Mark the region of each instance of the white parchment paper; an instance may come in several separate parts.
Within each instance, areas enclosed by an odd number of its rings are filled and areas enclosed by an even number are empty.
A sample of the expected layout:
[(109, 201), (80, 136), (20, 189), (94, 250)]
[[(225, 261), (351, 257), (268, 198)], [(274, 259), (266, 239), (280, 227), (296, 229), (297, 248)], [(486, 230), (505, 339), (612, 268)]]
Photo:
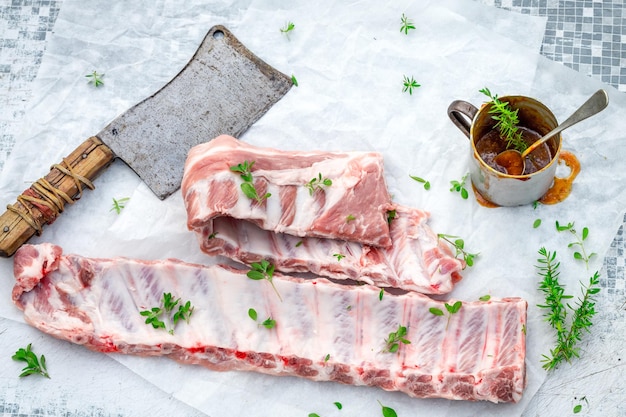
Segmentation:
[[(626, 107), (625, 98), (614, 90), (542, 58), (538, 54), (546, 20), (505, 12), (466, 0), (394, 2), (362, 1), (163, 1), (108, 2), (97, 0), (65, 0), (41, 70), (22, 134), (0, 178), (0, 195), (7, 204), (88, 136), (95, 134), (117, 115), (160, 88), (184, 66), (209, 28), (215, 24), (225, 24), (250, 50), (276, 68), (297, 78), (299, 83), (240, 139), (259, 145), (285, 149), (374, 150), (384, 154), (387, 182), (396, 202), (429, 210), (434, 231), (462, 236), (469, 251), (481, 253), (451, 296), (470, 301), (488, 293), (495, 297), (520, 296), (529, 301), (527, 352), (528, 386), (520, 404), (492, 404), (413, 399), (405, 395), (374, 389), (239, 372), (219, 373), (158, 358), (112, 357), (166, 392), (209, 415), (339, 415), (332, 402), (339, 401), (350, 415), (380, 416), (379, 400), (403, 415), (520, 415), (546, 376), (538, 361), (553, 341), (536, 305), (540, 300), (534, 266), (541, 245), (558, 252), (562, 261), (562, 279), (573, 291), (599, 267), (626, 205), (626, 194), (620, 183), (626, 154), (620, 116)], [(468, 170), (468, 141), (446, 117), (448, 103), (461, 98), (480, 106), (484, 97), (477, 90), (486, 86), (498, 94), (527, 94), (542, 100), (562, 121), (598, 87), (609, 89), (612, 103), (607, 110), (564, 134), (565, 148), (574, 152), (583, 164), (570, 198), (554, 206), (487, 209), (450, 191), (450, 180), (459, 180)], [(179, 191), (162, 202), (121, 162), (115, 162), (96, 182), (97, 190), (88, 193), (32, 243), (48, 241), (61, 245), (65, 251), (90, 256), (126, 256), (147, 259), (175, 258), (208, 264), (216, 261), (200, 253), (194, 235), (186, 229), (186, 216)], [(591, 229), (586, 245), (597, 254), (588, 271), (571, 257), (570, 235), (555, 232), (555, 220)], [(9, 302), (12, 260), (0, 260), (0, 289), (7, 301), (0, 304), (0, 315), (21, 322), (21, 313)], [(94, 70), (105, 74), (105, 86), (95, 89), (83, 76)], [(110, 211), (112, 198), (131, 197), (120, 216)], [(417, 29), (406, 35), (399, 31), (402, 12), (412, 19)], [(401, 91), (405, 74), (422, 85), (410, 95)], [(428, 192), (408, 176), (426, 177), (433, 185)], [(278, 30), (291, 20), (296, 28), (288, 37)], [(543, 224), (535, 230), (531, 225), (539, 217)]]

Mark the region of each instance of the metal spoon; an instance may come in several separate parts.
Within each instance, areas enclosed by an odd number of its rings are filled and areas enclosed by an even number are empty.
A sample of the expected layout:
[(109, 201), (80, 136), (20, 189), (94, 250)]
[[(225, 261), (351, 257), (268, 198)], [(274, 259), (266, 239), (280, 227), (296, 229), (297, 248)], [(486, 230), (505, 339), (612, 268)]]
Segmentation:
[(528, 147), (523, 153), (512, 149), (501, 152), (495, 158), (495, 162), (506, 169), (509, 175), (522, 175), (525, 168), (525, 159), (528, 154), (552, 137), (583, 120), (598, 113), (602, 110), (607, 107), (609, 99), (606, 91), (601, 89), (596, 92), (567, 119), (551, 131)]

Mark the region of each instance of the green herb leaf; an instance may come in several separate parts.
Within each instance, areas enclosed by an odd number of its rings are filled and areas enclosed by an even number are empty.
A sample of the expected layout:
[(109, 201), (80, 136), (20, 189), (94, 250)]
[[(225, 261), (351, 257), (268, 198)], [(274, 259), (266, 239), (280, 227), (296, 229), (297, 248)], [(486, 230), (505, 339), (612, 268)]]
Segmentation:
[(346, 222), (349, 223), (351, 221), (355, 220), (355, 217), (353, 215), (349, 214), (346, 218)]
[(309, 413), (308, 417), (321, 417), (316, 413)]
[(92, 73), (85, 76), (86, 77), (91, 79), (87, 83), (92, 84), (96, 87), (98, 87), (104, 84), (103, 80), (102, 82), (102, 77), (104, 77), (104, 74), (98, 74), (97, 71), (93, 71)]
[(387, 211), (387, 220), (388, 224), (391, 224), (392, 220), (396, 218), (397, 214), (397, 212), (394, 208), (394, 210), (391, 210)]
[(405, 326), (399, 325), (397, 331), (389, 333), (388, 337), (385, 341), (386, 348), (383, 352), (395, 353), (399, 350), (400, 344), (410, 344), (411, 342), (404, 337), (407, 335), (407, 329)]
[(25, 362), (27, 366), (23, 368), (21, 373), (18, 377), (23, 377), (35, 374), (41, 375), (47, 378), (50, 378), (49, 374), (46, 367), (46, 360), (44, 355), (42, 355), (38, 358), (36, 354), (31, 350), (32, 344), (29, 343), (25, 349), (23, 348), (18, 349), (12, 357), (13, 360)]
[(528, 146), (523, 137), (522, 133), (518, 127), (519, 121), (518, 114), (518, 110), (513, 111), (508, 102), (503, 102), (499, 100), (497, 95), (492, 95), (488, 88), (484, 88), (478, 91), (489, 97), (492, 103), (489, 112), (492, 116), (492, 119), (498, 121), (494, 127), (507, 142), (507, 149), (514, 149), (523, 152)]
[(413, 92), (413, 89), (419, 88), (421, 85), (417, 83), (413, 77), (412, 75), (410, 79), (406, 76), (403, 76), (403, 87), (402, 91), (407, 93), (407, 90), (411, 96)]
[(125, 204), (129, 201), (128, 197), (118, 199), (112, 198), (113, 201), (113, 205), (110, 211), (115, 211), (119, 215), (121, 211), (124, 207), (125, 209)]
[(345, 258), (345, 255), (337, 253), (333, 254), (333, 256), (337, 258), (337, 261), (341, 261), (341, 259)]
[(255, 309), (254, 308), (250, 308), (248, 311), (248, 315), (252, 320), (256, 322), (258, 315)]
[(540, 219), (536, 219), (533, 224), (533, 228), (538, 228), (541, 224), (542, 220)]
[(429, 190), (431, 187), (431, 186), (430, 182), (420, 177), (409, 175), (412, 179), (420, 183), (422, 183), (425, 190)]
[(309, 190), (310, 195), (313, 196), (314, 192), (318, 190), (323, 190), (323, 186), (328, 187), (332, 185), (332, 180), (327, 178), (324, 178), (320, 172), (318, 175), (319, 176), (312, 179), (307, 183), (305, 185)]
[(293, 76), (292, 74), (291, 78), (292, 84), (296, 87), (300, 86), (299, 85), (297, 80), (294, 74)]
[(379, 292), (379, 300), (382, 301), (384, 294), (384, 289), (381, 289)]
[(398, 417), (396, 411), (392, 408), (385, 406), (379, 401), (378, 401), (382, 409), (382, 413), (383, 417)]
[(288, 36), (290, 32), (292, 32), (295, 28), (295, 24), (292, 22), (288, 22), (283, 26), (285, 27), (280, 28), (280, 32), (285, 34)]
[(582, 406), (583, 405), (580, 404), (576, 405), (573, 409), (573, 413), (576, 414), (581, 412), (582, 410)]
[(478, 256), (478, 253), (470, 253), (464, 249), (464, 241), (456, 236), (445, 234), (438, 234), (438, 238), (443, 240), (452, 245), (455, 249), (455, 258), (458, 258), (461, 254), (467, 266), (472, 267), (474, 264), (474, 258)]
[(274, 265), (263, 259), (260, 263), (251, 263), (251, 269), (247, 273), (248, 278), (255, 280), (261, 280), (265, 279), (270, 283), (278, 297), (282, 302), (282, 297), (281, 297), (272, 280), (275, 267)]
[(298, 241), (295, 245), (295, 247), (299, 247), (303, 244), (303, 240)]
[(455, 180), (451, 180), (450, 182), (451, 186), (450, 191), (452, 192), (456, 192), (460, 193), (461, 197), (464, 199), (468, 199), (469, 195), (468, 191), (465, 187), (465, 183), (469, 174), (469, 172), (462, 177), (460, 181)]
[(324, 362), (328, 362), (331, 356), (329, 355), (331, 354), (327, 354), (324, 359)]
[(343, 407), (341, 403), (339, 402), (334, 402), (333, 404), (336, 406), (338, 410), (341, 410)]
[(490, 300), (491, 296), (487, 294), (487, 295), (482, 296), (478, 299), (481, 301), (485, 302)]
[(265, 328), (270, 329), (274, 328), (276, 325), (276, 321), (270, 317), (269, 317), (264, 321), (263, 320), (262, 324)]
[[(600, 292), (599, 283), (599, 274), (597, 270), (586, 285), (582, 284), (581, 294), (575, 305), (565, 301), (574, 297), (565, 293), (565, 289), (558, 280), (559, 274), (558, 268), (560, 264), (556, 260), (556, 252), (550, 252), (542, 247), (539, 251), (540, 257), (536, 266), (539, 274), (542, 278), (539, 289), (545, 296), (545, 304), (537, 305), (546, 311), (544, 315), (545, 319), (556, 332), (556, 347), (550, 350), (550, 355), (543, 355), (543, 369), (552, 370), (564, 361), (570, 362), (573, 358), (579, 356), (579, 350), (576, 346), (577, 342), (581, 340), (583, 330), (587, 332), (592, 325), (591, 319), (595, 314), (595, 295)], [(568, 326), (568, 311), (574, 314)]]
[(444, 313), (441, 309), (433, 307), (431, 307), (430, 309), (429, 307), (429, 312), (436, 316), (443, 316), (444, 314)]
[(411, 20), (403, 13), (401, 17), (401, 25), (400, 32), (404, 32), (406, 36), (407, 34), (408, 36), (408, 31), (416, 29), (416, 28)]

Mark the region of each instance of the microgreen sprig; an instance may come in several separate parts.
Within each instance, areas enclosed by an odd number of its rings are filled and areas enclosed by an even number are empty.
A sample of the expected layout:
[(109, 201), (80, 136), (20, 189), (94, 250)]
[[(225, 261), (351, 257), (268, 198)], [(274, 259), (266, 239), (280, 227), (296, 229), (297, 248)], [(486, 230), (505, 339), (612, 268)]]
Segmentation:
[(588, 256), (584, 246), (584, 241), (588, 238), (589, 231), (587, 227), (583, 227), (582, 231), (579, 236), (577, 232), (574, 228), (574, 224), (575, 223), (571, 222), (566, 225), (560, 225), (558, 221), (556, 221), (556, 229), (560, 232), (564, 231), (568, 231), (575, 237), (576, 241), (568, 244), (569, 248), (578, 246), (582, 252), (575, 251), (573, 255), (576, 260), (581, 260), (585, 263), (587, 270), (589, 267), (589, 262), (592, 257), (596, 255), (596, 253), (591, 253)]
[(444, 305), (446, 312), (438, 308), (434, 307), (429, 308), (430, 313), (436, 316), (444, 316), (447, 311), (447, 316), (446, 330), (447, 330), (450, 322), (451, 316), (459, 311), (462, 306), (462, 301), (458, 301), (453, 304), (444, 303)]
[(96, 87), (98, 87), (104, 84), (102, 77), (104, 77), (104, 74), (98, 74), (96, 70), (91, 73), (84, 76), (91, 79), (87, 82), (91, 84), (92, 84)]
[(493, 119), (497, 121), (495, 127), (507, 142), (507, 148), (511, 148), (523, 152), (528, 146), (524, 140), (523, 141), (522, 133), (518, 128), (519, 119), (518, 116), (518, 110), (513, 111), (510, 107), (509, 103), (500, 101), (497, 95), (492, 95), (488, 88), (486, 87), (478, 91), (489, 97), (492, 101), (492, 106), (489, 111)]
[(459, 192), (462, 198), (464, 199), (468, 199), (469, 195), (468, 191), (465, 187), (465, 183), (469, 174), (469, 172), (462, 177), (460, 181), (455, 180), (451, 180), (450, 183), (451, 185), (450, 192)]
[[(152, 308), (148, 310), (141, 311), (140, 314), (146, 318), (145, 323), (151, 325), (155, 329), (161, 328), (167, 330), (172, 335), (177, 324), (181, 321), (189, 322), (194, 309), (190, 301), (181, 304), (181, 298), (174, 298), (171, 293), (164, 293), (161, 302), (160, 306)], [(174, 309), (178, 306), (177, 310)]]
[(309, 193), (312, 197), (316, 190), (323, 190), (323, 186), (328, 187), (332, 186), (332, 179), (324, 178), (320, 172), (317, 177), (315, 177), (304, 185), (309, 189)]
[[(536, 266), (539, 274), (542, 278), (539, 289), (544, 295), (546, 303), (537, 306), (546, 310), (545, 319), (556, 332), (556, 347), (550, 350), (550, 355), (543, 355), (543, 369), (552, 370), (564, 361), (570, 362), (572, 358), (579, 357), (579, 350), (576, 346), (577, 342), (581, 340), (583, 329), (588, 332), (592, 324), (591, 320), (595, 313), (595, 295), (599, 293), (599, 274), (597, 270), (586, 285), (581, 283), (581, 295), (574, 306), (564, 300), (572, 300), (573, 296), (565, 294), (565, 289), (558, 280), (559, 273), (558, 269), (560, 264), (556, 260), (556, 252), (551, 252), (542, 247), (539, 251), (540, 257)], [(570, 325), (567, 324), (568, 311), (573, 313)]]
[(281, 29), (280, 27), (280, 32), (286, 35), (286, 36), (289, 40), (289, 35), (295, 28), (295, 24), (292, 22), (290, 21), (286, 23), (285, 24)]
[(410, 344), (411, 342), (404, 337), (407, 335), (407, 329), (405, 326), (399, 325), (397, 331), (389, 333), (388, 337), (385, 341), (386, 348), (383, 352), (395, 353), (399, 350), (400, 344)]
[(470, 267), (474, 265), (474, 258), (480, 254), (478, 253), (469, 253), (464, 249), (465, 245), (464, 240), (456, 236), (441, 233), (437, 235), (439, 239), (441, 239), (447, 242), (452, 245), (455, 249), (455, 258), (458, 258), (459, 255), (462, 255), (466, 265)]
[(403, 87), (402, 92), (407, 92), (407, 90), (411, 96), (413, 92), (413, 89), (419, 88), (421, 85), (417, 83), (417, 82), (413, 77), (409, 78), (405, 75), (403, 77)]
[(253, 183), (253, 178), (251, 170), (255, 162), (255, 161), (250, 162), (246, 160), (242, 163), (230, 167), (230, 171), (239, 173), (244, 182), (240, 186), (242, 191), (249, 199), (254, 200), (259, 204), (260, 204), (272, 195), (268, 193), (262, 196), (259, 196)]
[(407, 35), (409, 30), (415, 30), (416, 28), (411, 20), (403, 13), (401, 17), (401, 25), (400, 32), (404, 32), (406, 36)]
[(46, 368), (46, 360), (44, 355), (42, 355), (38, 358), (36, 354), (31, 350), (31, 344), (29, 343), (25, 349), (23, 348), (18, 349), (12, 357), (13, 360), (26, 362), (27, 366), (22, 369), (22, 373), (18, 377), (23, 377), (34, 374), (38, 374), (43, 376), (47, 378), (50, 378), (49, 374)]
[(113, 203), (112, 207), (109, 211), (114, 211), (118, 214), (120, 214), (122, 209), (124, 209), (126, 204), (129, 200), (131, 198), (127, 197), (122, 198), (118, 199), (113, 198)]
[(275, 266), (266, 260), (262, 260), (258, 263), (252, 263), (250, 271), (247, 272), (247, 277), (254, 280), (262, 280), (264, 279), (268, 281), (281, 301), (283, 300), (273, 282), (273, 275), (275, 268)]
[(409, 175), (412, 179), (420, 183), (422, 183), (425, 190), (429, 190), (431, 187), (431, 185), (429, 181), (417, 176)]

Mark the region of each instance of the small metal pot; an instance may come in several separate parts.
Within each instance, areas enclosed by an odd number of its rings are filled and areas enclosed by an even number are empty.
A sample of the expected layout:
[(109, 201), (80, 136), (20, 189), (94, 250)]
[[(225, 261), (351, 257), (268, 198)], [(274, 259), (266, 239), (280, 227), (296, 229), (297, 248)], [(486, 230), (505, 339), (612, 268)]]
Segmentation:
[[(509, 175), (498, 171), (490, 166), (480, 157), (476, 148), (476, 143), (479, 139), (493, 128), (496, 122), (489, 113), (492, 103), (487, 103), (479, 109), (464, 100), (456, 100), (449, 105), (448, 114), (453, 123), (469, 138), (471, 155), (470, 172), (471, 180), (475, 190), (479, 192), (483, 198), (492, 203), (501, 206), (518, 206), (532, 203), (540, 199), (550, 188), (554, 180), (561, 149), (561, 134), (557, 135), (546, 142), (552, 156), (552, 160), (540, 170), (530, 174), (522, 175)], [(558, 125), (556, 118), (546, 106), (532, 98), (521, 96), (505, 96), (498, 99), (503, 102), (508, 102), (512, 109), (518, 109), (519, 125), (533, 130), (542, 135), (546, 134)]]

